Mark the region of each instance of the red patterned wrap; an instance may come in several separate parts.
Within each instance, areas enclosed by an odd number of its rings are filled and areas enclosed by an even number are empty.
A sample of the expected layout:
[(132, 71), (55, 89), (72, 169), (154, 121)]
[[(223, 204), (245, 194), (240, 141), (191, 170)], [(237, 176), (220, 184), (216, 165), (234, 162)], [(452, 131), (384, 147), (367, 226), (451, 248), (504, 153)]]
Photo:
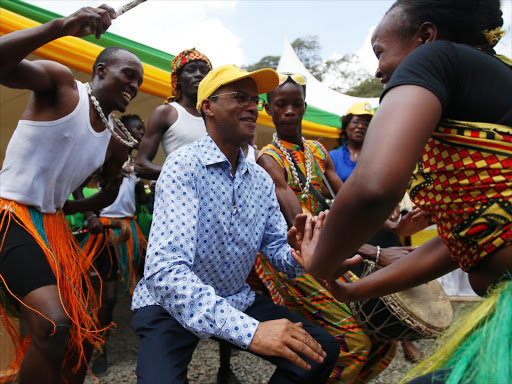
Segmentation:
[(412, 201), (426, 212), (433, 214), (439, 235), (450, 250), (452, 256), (464, 271), (468, 271), (483, 258), (499, 248), (512, 244), (512, 127), (486, 123), (478, 123), (443, 120), (425, 146), (408, 188)]

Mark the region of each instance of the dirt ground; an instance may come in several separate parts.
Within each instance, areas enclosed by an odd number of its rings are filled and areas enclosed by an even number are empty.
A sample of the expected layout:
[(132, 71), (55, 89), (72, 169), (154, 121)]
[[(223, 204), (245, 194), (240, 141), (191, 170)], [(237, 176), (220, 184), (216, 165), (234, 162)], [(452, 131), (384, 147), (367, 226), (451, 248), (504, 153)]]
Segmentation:
[[(132, 315), (130, 309), (130, 298), (121, 298), (114, 313), (114, 321), (118, 324), (110, 339), (108, 352), (109, 364), (109, 370), (106, 375), (99, 377), (99, 383), (110, 384), (136, 384), (136, 377), (135, 373), (137, 353), (137, 339), (130, 327)], [(200, 341), (189, 367), (188, 379), (190, 384), (215, 384), (219, 362), (218, 343), (211, 340)], [(232, 370), (240, 382), (244, 384), (262, 384), (267, 382), (274, 370), (273, 366), (265, 361), (246, 352), (237, 352), (231, 359)], [(375, 384), (396, 384), (413, 365), (405, 359), (400, 345), (396, 356), (388, 368), (370, 383)], [(456, 314), (460, 313), (462, 309), (474, 304), (452, 303)], [(416, 343), (424, 351), (432, 344), (432, 340), (423, 340)], [(89, 375), (86, 380), (86, 384), (92, 384), (96, 381)]]

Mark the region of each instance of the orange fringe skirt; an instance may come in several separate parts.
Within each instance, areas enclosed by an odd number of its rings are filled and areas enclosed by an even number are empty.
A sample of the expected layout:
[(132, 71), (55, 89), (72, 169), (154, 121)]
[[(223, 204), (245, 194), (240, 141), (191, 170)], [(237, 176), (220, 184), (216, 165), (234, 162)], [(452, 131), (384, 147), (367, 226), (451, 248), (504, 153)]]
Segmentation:
[[(0, 198), (0, 228), (8, 228), (12, 219), (28, 232), (42, 249), (56, 278), (60, 301), (63, 308), (71, 322), (70, 335), (65, 361), (71, 357), (78, 356), (78, 361), (74, 369), (76, 373), (82, 364), (87, 364), (83, 344), (85, 340), (96, 346), (104, 344), (104, 329), (98, 329), (97, 312), (99, 308), (97, 303), (96, 296), (89, 277), (89, 272), (92, 266), (89, 260), (82, 256), (80, 248), (69, 228), (64, 214), (61, 210), (55, 214), (44, 214), (31, 207), (26, 206), (13, 201)], [(15, 348), (15, 358), (10, 368), (14, 372), (18, 372), (26, 351), (30, 343), (29, 335), (22, 339), (19, 329), (13, 320), (12, 316), (20, 317), (20, 313), (5, 305), (10, 302), (7, 297), (0, 297), (0, 304), (0, 319), (13, 341)], [(53, 324), (54, 330), (58, 326), (42, 313), (26, 305), (10, 291), (3, 276), (0, 273), (0, 278), (9, 293), (22, 305), (36, 312)], [(6, 231), (0, 241), (0, 251), (3, 249)], [(2, 381), (9, 379), (5, 377)]]

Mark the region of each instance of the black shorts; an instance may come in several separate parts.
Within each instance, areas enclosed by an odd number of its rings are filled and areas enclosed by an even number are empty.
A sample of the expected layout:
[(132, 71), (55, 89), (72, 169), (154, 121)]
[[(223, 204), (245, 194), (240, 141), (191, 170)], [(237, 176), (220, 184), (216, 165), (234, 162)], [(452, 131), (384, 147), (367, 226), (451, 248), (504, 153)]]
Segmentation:
[[(5, 224), (0, 230), (0, 241), (5, 237), (2, 249), (0, 251), (0, 273), (5, 280), (10, 291), (19, 298), (21, 299), (34, 290), (40, 287), (57, 284), (56, 278), (50, 267), (45, 254), (34, 238), (13, 219), (11, 219), (8, 229)], [(3, 283), (0, 279), (0, 289), (8, 293)], [(11, 297), (14, 303), (18, 304), (17, 300)]]
[(107, 243), (101, 253), (97, 258), (95, 262), (95, 266), (100, 277), (105, 282), (117, 281), (118, 277), (118, 262), (116, 254), (114, 248)]

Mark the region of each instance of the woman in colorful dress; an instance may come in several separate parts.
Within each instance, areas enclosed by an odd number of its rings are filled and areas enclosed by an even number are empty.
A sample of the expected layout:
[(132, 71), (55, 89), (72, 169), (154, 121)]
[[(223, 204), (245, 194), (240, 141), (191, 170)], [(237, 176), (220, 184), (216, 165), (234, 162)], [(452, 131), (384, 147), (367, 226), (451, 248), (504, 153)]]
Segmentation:
[[(428, 372), (430, 377), (417, 379), (414, 383), (425, 382), (473, 383), (487, 382), (491, 377), (498, 383), (512, 383), (511, 355), (512, 339), (511, 325), (512, 287), (509, 276), (512, 269), (512, 144), (512, 62), (507, 57), (495, 55), (493, 48), (504, 33), (500, 28), (503, 23), (499, 1), (413, 0), (397, 0), (372, 34), (372, 47), (380, 63), (376, 75), (386, 86), (379, 109), (370, 125), (356, 170), (342, 188), (325, 223), (317, 250), (304, 255), (306, 269), (316, 277), (325, 279), (333, 295), (341, 300), (352, 301), (389, 294), (432, 280), (459, 267), (468, 272), (470, 282), (476, 293), (487, 296), (480, 306), (470, 312), (448, 334), (441, 344), (445, 347), (422, 364), (407, 378)], [(415, 204), (433, 216), (440, 235), (392, 265), (350, 285), (335, 281), (344, 269), (340, 264), (369, 236), (379, 228), (407, 188)]]

